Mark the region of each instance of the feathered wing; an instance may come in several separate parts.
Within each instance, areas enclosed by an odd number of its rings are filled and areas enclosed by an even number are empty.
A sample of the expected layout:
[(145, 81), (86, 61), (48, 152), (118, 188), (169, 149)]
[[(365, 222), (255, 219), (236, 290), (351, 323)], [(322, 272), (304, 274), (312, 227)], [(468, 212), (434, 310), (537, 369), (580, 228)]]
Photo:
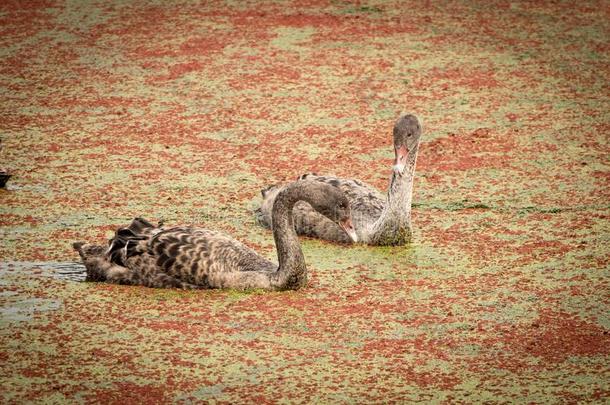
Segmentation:
[(313, 180), (325, 183), (339, 188), (346, 196), (350, 204), (354, 225), (357, 229), (372, 223), (377, 220), (380, 216), (386, 203), (385, 197), (376, 189), (356, 179), (345, 179), (332, 176), (320, 176), (313, 174), (305, 174), (300, 177), (301, 180)]
[(129, 226), (118, 229), (110, 243), (110, 247), (103, 253), (86, 245), (75, 248), (80, 252), (87, 269), (87, 279), (91, 281), (104, 281), (120, 284), (141, 285), (158, 288), (220, 288), (224, 287), (243, 288), (254, 288), (267, 285), (268, 272), (274, 272), (278, 267), (241, 243), (220, 233), (201, 228), (181, 227), (166, 229), (153, 225), (141, 218), (135, 218)]
[(154, 288), (168, 288), (197, 289), (202, 287), (187, 283), (163, 273), (137, 270), (134, 270), (112, 262), (107, 253), (108, 249), (104, 246), (85, 244), (87, 243), (79, 242), (72, 245), (79, 253), (82, 259), (86, 269), (86, 277), (85, 281), (96, 282), (104, 282), (127, 285), (139, 285)]
[[(385, 205), (385, 199), (377, 190), (366, 184), (354, 179), (346, 179), (329, 176), (320, 176), (313, 174), (303, 174), (298, 180), (310, 180), (317, 181), (337, 187), (345, 194), (350, 204), (353, 224), (360, 240), (366, 240), (366, 233), (371, 225), (379, 218)], [(295, 228), (298, 234), (344, 243), (351, 243), (349, 236), (336, 224), (313, 209), (308, 203), (301, 201), (293, 209)], [(263, 200), (261, 206), (256, 211), (258, 222), (267, 227), (271, 228), (271, 214), (274, 201), (282, 186), (273, 186), (263, 191)]]
[(137, 242), (132, 251), (127, 250), (126, 267), (133, 269), (148, 269), (155, 272), (160, 272), (186, 282), (207, 288), (217, 288), (225, 286), (217, 284), (229, 273), (275, 271), (278, 267), (241, 243), (220, 233), (206, 229), (187, 227), (179, 227), (160, 231), (146, 241)]

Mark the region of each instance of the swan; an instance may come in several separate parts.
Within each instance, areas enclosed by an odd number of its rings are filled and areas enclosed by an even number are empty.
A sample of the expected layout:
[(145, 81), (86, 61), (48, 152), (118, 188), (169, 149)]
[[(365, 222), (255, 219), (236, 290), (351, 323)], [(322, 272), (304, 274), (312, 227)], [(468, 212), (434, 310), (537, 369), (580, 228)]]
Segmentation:
[[(422, 130), (422, 126), (416, 115), (406, 114), (398, 118), (393, 129), (393, 138), (395, 157), (386, 198), (374, 188), (358, 180), (308, 174), (300, 176), (300, 181), (312, 181), (335, 186), (344, 192), (349, 201), (353, 217), (353, 223), (358, 241), (372, 245), (402, 245), (410, 242), (412, 237), (411, 211), (413, 184), (416, 162)], [(303, 200), (294, 206), (294, 211), (296, 231), (300, 234), (343, 243), (357, 242), (328, 218), (317, 212)], [(256, 211), (257, 218), (262, 225), (272, 227), (271, 214), (274, 200), (282, 192), (283, 187), (274, 185), (262, 190), (263, 201)]]
[(292, 209), (297, 202), (305, 201), (314, 209), (355, 237), (348, 199), (338, 188), (320, 182), (305, 180), (290, 184), (277, 194), (272, 210), (273, 232), (279, 264), (273, 263), (238, 241), (217, 231), (186, 226), (167, 228), (156, 226), (141, 218), (135, 218), (129, 226), (118, 229), (106, 248), (81, 242), (74, 243), (73, 247), (78, 251), (87, 270), (87, 280), (130, 285), (141, 285), (149, 287), (194, 289), (217, 288), (281, 290), (298, 289), (304, 286), (307, 280), (307, 271), (303, 255), (293, 223)]

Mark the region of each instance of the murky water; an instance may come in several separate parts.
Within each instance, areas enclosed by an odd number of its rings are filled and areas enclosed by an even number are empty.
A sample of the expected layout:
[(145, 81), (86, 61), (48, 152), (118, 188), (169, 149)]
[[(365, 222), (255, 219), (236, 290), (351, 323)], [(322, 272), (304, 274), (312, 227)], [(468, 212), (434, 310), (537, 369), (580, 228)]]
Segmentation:
[(16, 322), (29, 321), (38, 313), (42, 313), (61, 309), (63, 305), (63, 300), (50, 298), (32, 297), (21, 294), (13, 289), (7, 289), (16, 284), (10, 280), (12, 274), (28, 274), (34, 277), (51, 277), (58, 280), (64, 280), (68, 282), (81, 282), (85, 280), (85, 268), (82, 264), (66, 262), (22, 262), (11, 261), (7, 262), (0, 262), (0, 325)]
[[(76, 262), (40, 262), (18, 261), (7, 261), (3, 262), (0, 262), (0, 279), (5, 272), (13, 271), (18, 273), (27, 272), (31, 272), (33, 275), (50, 277), (61, 280), (66, 280), (78, 282), (85, 281), (86, 275), (86, 270), (84, 265)], [(3, 284), (0, 282), (0, 286)]]

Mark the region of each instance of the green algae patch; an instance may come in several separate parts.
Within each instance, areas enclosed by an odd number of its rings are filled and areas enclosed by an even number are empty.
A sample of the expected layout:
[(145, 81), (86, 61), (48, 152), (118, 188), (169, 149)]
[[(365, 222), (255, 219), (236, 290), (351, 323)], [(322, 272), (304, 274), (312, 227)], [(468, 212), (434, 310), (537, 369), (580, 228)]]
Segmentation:
[(293, 51), (298, 50), (301, 44), (308, 41), (310, 38), (317, 30), (313, 27), (305, 27), (300, 29), (294, 28), (279, 28), (275, 30), (277, 36), (269, 43), (273, 46), (284, 51)]

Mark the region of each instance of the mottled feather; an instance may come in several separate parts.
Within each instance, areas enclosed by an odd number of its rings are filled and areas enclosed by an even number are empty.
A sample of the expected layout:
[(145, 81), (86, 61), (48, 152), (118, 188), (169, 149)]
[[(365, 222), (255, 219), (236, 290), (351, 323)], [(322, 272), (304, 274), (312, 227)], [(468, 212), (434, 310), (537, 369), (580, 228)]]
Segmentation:
[(141, 218), (135, 218), (128, 226), (117, 229), (107, 248), (78, 242), (73, 245), (79, 252), (87, 269), (87, 280), (154, 287), (179, 288), (231, 288), (242, 289), (259, 288), (276, 290), (301, 288), (306, 283), (307, 275), (304, 259), (293, 224), (292, 211), (295, 204), (305, 200), (318, 210), (332, 216), (337, 223), (348, 224), (351, 220), (347, 198), (338, 189), (318, 182), (308, 181), (298, 181), (286, 187), (276, 195), (276, 201), (273, 208), (274, 236), (277, 248), (279, 265), (268, 260), (240, 242), (218, 232), (201, 228), (186, 226), (167, 228), (156, 226)]
[[(299, 181), (312, 181), (330, 185), (339, 189), (345, 194), (351, 207), (353, 227), (359, 241), (375, 245), (401, 245), (409, 242), (412, 236), (411, 223), (411, 208), (414, 172), (422, 129), (419, 119), (415, 115), (408, 114), (400, 116), (394, 125), (393, 136), (395, 158), (386, 198), (374, 188), (356, 179), (345, 179), (332, 176), (320, 176), (312, 173), (299, 176)], [(304, 202), (294, 207), (294, 221), (297, 233), (338, 242), (349, 242), (350, 240), (342, 229), (328, 219), (314, 211)], [(262, 225), (271, 227), (270, 213), (277, 193), (281, 192), (282, 187), (273, 186), (263, 190), (263, 200), (261, 206), (256, 211), (257, 218)]]
[[(332, 176), (321, 176), (309, 173), (301, 176), (298, 179), (318, 182), (330, 185), (339, 189), (343, 192), (349, 201), (353, 223), (359, 238), (363, 237), (363, 230), (372, 225), (373, 222), (379, 218), (385, 204), (385, 199), (380, 192), (368, 185), (357, 180), (340, 178)], [(295, 205), (293, 209), (295, 229), (298, 234), (343, 243), (351, 243), (349, 236), (335, 223), (314, 210), (309, 203), (302, 201)], [(259, 224), (271, 228), (271, 212), (276, 196), (283, 188), (277, 185), (269, 188), (263, 194), (263, 200), (260, 207), (255, 211)]]

